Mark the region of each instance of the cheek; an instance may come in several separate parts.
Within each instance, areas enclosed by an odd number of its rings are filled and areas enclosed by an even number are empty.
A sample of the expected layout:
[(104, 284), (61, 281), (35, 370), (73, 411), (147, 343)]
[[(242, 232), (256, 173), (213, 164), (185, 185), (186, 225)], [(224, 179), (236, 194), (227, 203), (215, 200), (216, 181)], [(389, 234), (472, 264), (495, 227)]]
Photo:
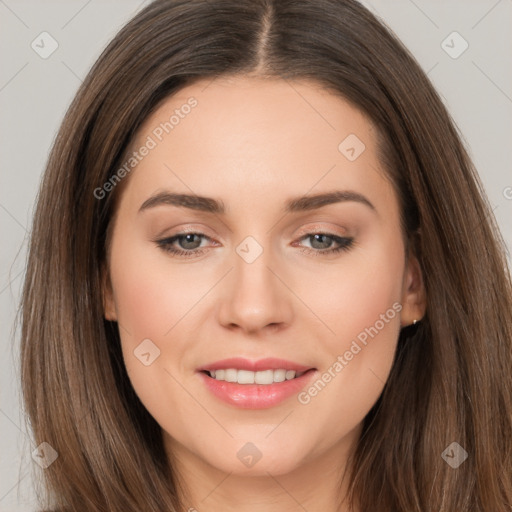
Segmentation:
[(203, 286), (195, 280), (191, 273), (171, 271), (172, 267), (164, 252), (148, 243), (132, 244), (119, 240), (117, 245), (112, 246), (111, 273), (120, 328), (130, 335), (133, 340), (139, 342), (145, 338), (164, 339), (187, 313), (202, 294), (207, 283)]
[(179, 384), (181, 380), (179, 369), (187, 354), (187, 337), (183, 328), (192, 315), (186, 315), (200, 296), (196, 287), (191, 285), (191, 281), (178, 273), (169, 276), (169, 265), (165, 265), (166, 259), (148, 244), (132, 245), (119, 239), (112, 247), (111, 264), (111, 278), (114, 291), (123, 358), (130, 381), (137, 395), (151, 415), (158, 423), (168, 425), (182, 425), (176, 418), (193, 417), (197, 414), (193, 401), (183, 399), (183, 391)]
[(401, 241), (390, 238), (355, 258), (346, 259), (342, 264), (327, 271), (319, 279), (333, 283), (328, 292), (323, 294), (317, 292), (309, 295), (311, 302), (317, 313), (334, 332), (329, 333), (325, 328), (317, 339), (319, 350), (328, 356), (322, 358), (322, 365), (319, 369), (319, 378), (299, 395), (299, 402), (309, 409), (312, 416), (323, 419), (322, 423), (327, 430), (325, 439), (333, 439), (354, 428), (360, 423), (377, 400), (389, 375), (392, 365), (400, 328), (401, 294), (404, 265)]
[[(321, 339), (329, 346), (328, 352), (343, 350), (361, 333), (363, 339), (365, 330), (375, 325), (385, 333), (396, 334), (399, 323), (399, 315), (404, 265), (403, 253), (400, 239), (378, 240), (370, 247), (343, 256), (333, 265), (318, 265), (310, 272), (303, 272), (301, 276), (297, 276), (296, 288), (317, 318), (324, 322)], [(381, 323), (384, 314), (384, 325)]]

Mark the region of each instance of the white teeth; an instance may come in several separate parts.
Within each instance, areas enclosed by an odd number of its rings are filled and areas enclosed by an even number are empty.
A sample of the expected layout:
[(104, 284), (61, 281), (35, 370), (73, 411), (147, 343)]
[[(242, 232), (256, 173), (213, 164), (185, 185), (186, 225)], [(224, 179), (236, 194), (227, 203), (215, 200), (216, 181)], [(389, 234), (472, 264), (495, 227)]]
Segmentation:
[(285, 376), (287, 381), (288, 380), (292, 379), (296, 376), (295, 375), (296, 372), (292, 370), (287, 370)]
[(225, 380), (228, 382), (237, 382), (237, 371), (234, 369), (226, 369), (225, 372)]
[(277, 369), (279, 370), (274, 370), (274, 382), (282, 382), (286, 380), (286, 370), (282, 369)]
[(237, 377), (237, 382), (240, 384), (254, 384), (255, 380), (255, 372), (244, 370), (238, 370)]
[(297, 372), (293, 370), (278, 369), (274, 370), (266, 370), (254, 372), (253, 371), (232, 369), (209, 370), (209, 375), (217, 380), (232, 382), (236, 382), (240, 384), (259, 384), (268, 385), (273, 383), (277, 383), (299, 377), (306, 372)]
[(272, 370), (264, 370), (266, 371), (261, 371), (255, 372), (254, 377), (254, 383), (259, 384), (269, 384), (273, 382), (274, 380), (274, 371)]

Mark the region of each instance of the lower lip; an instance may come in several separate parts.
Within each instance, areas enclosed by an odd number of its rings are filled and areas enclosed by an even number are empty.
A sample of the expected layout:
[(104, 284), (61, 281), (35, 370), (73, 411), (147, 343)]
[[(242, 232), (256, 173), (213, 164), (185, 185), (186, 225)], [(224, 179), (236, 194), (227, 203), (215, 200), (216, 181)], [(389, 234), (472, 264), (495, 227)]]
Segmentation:
[(293, 395), (299, 393), (312, 378), (316, 374), (316, 370), (309, 370), (299, 377), (281, 382), (267, 385), (255, 384), (241, 384), (217, 380), (202, 372), (198, 373), (207, 387), (216, 397), (227, 403), (243, 409), (263, 409), (272, 407), (277, 405)]

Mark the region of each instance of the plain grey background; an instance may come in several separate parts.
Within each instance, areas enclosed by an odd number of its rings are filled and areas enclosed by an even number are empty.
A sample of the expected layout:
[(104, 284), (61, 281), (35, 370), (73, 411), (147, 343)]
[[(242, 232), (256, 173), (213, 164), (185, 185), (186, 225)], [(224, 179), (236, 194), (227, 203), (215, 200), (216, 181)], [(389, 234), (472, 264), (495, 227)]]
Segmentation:
[[(18, 355), (19, 333), (13, 330), (21, 289), (31, 217), (39, 183), (51, 145), (67, 108), (79, 85), (100, 52), (125, 22), (148, 3), (134, 0), (74, 0), (70, 1), (0, 0), (0, 155), (0, 237), (1, 242), (0, 291), (1, 358), (0, 371), (0, 511), (10, 512), (36, 510), (34, 483), (42, 470), (30, 456), (35, 447), (27, 433), (19, 398)], [(364, 4), (390, 26), (415, 56), (440, 93), (456, 124), (479, 172), (508, 248), (512, 248), (512, 174), (510, 170), (512, 134), (512, 37), (510, 29), (512, 18), (512, 0), (364, 0)], [(57, 46), (51, 55), (45, 55)]]

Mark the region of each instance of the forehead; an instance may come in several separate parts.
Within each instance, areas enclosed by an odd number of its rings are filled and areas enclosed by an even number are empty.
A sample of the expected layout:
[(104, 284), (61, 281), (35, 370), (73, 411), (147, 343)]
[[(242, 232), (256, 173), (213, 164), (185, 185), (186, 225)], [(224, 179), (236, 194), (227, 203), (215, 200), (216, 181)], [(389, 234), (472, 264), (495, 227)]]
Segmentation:
[(143, 123), (130, 147), (129, 154), (148, 146), (131, 173), (127, 191), (130, 196), (136, 195), (138, 200), (163, 188), (201, 195), (221, 197), (229, 196), (243, 204), (266, 201), (282, 192), (283, 196), (305, 195), (309, 190), (320, 191), (342, 187), (350, 189), (366, 189), (377, 184), (382, 187), (387, 181), (377, 158), (376, 135), (374, 126), (364, 114), (341, 97), (330, 92), (315, 82), (254, 78), (244, 76), (201, 80), (184, 88), (165, 100), (153, 114)]

